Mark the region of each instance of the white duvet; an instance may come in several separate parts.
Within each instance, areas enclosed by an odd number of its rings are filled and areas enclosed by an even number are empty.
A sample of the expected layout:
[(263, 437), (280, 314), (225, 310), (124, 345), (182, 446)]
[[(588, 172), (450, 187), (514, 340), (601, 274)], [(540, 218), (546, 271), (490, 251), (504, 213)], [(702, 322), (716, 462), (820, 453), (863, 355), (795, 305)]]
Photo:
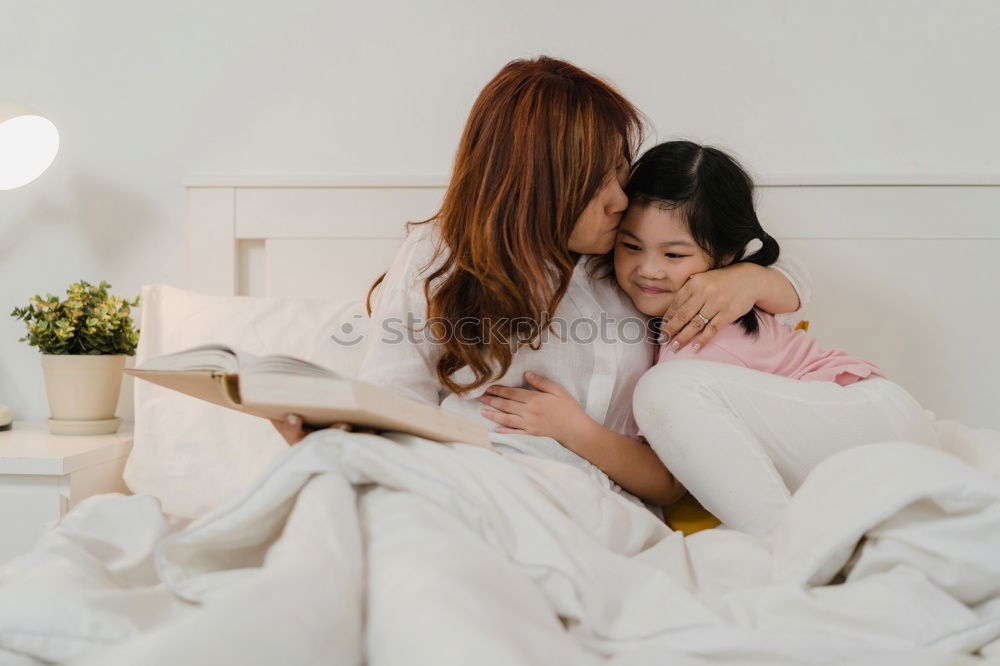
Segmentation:
[(977, 664), (1000, 652), (1000, 433), (938, 422), (951, 454), (906, 443), (884, 443), (847, 450), (818, 466), (799, 490), (772, 543), (722, 528), (683, 538), (639, 507), (564, 463), (464, 446), (443, 446), (413, 437), (319, 431), (282, 455), (248, 491), (192, 523), (169, 519), (150, 496), (102, 495), (83, 501), (29, 553), (0, 568), (0, 663), (73, 662), (108, 665), (244, 664), (540, 665), (755, 664)]

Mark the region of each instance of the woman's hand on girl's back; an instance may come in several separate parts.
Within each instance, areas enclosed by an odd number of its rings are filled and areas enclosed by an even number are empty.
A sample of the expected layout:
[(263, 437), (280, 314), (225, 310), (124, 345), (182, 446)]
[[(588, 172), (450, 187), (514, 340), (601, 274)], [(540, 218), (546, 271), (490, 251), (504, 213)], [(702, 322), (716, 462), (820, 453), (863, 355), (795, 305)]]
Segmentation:
[(734, 322), (753, 308), (765, 288), (760, 278), (766, 278), (766, 268), (754, 264), (742, 263), (691, 275), (675, 296), (663, 317), (660, 331), (665, 333), (671, 351), (676, 351), (690, 342), (697, 346), (694, 351), (704, 346), (724, 327)]

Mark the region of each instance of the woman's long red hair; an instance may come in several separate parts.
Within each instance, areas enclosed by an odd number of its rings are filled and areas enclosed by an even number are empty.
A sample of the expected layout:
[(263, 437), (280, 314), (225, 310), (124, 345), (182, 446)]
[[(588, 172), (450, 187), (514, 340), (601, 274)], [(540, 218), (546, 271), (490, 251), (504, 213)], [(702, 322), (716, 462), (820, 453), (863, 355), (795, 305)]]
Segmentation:
[[(441, 208), (433, 218), (414, 224), (437, 223), (442, 242), (434, 258), (444, 260), (423, 282), (429, 318), (449, 323), (462, 321), (462, 338), (432, 330), (444, 347), (435, 369), (441, 385), (458, 394), (481, 386), (507, 372), (517, 347), (526, 344), (534, 348), (565, 293), (578, 257), (568, 247), (569, 237), (580, 215), (623, 158), (630, 164), (641, 138), (642, 120), (634, 106), (607, 83), (563, 60), (544, 57), (509, 62), (487, 85), (476, 100), (459, 144), (452, 177)], [(475, 379), (465, 384), (454, 381), (452, 374), (468, 365)], [(368, 308), (371, 313), (371, 296), (384, 275), (369, 289)], [(534, 322), (525, 335), (524, 322)]]

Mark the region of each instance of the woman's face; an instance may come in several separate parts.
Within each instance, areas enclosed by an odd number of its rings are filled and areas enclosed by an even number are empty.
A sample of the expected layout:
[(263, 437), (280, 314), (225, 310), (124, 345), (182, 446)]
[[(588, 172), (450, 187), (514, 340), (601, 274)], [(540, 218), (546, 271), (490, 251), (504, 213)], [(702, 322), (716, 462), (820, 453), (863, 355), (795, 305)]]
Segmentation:
[(668, 210), (652, 205), (634, 205), (629, 207), (619, 228), (614, 253), (614, 265), (617, 282), (631, 299), (639, 311), (649, 316), (662, 316), (671, 302), (675, 292), (681, 288), (691, 275), (709, 270), (711, 263), (707, 254), (695, 244), (683, 215), (677, 210)]
[(618, 167), (608, 175), (604, 185), (589, 203), (578, 219), (569, 238), (568, 245), (570, 251), (581, 254), (604, 254), (611, 250), (614, 244), (616, 232), (629, 202), (622, 188), (628, 178), (628, 163), (623, 159)]

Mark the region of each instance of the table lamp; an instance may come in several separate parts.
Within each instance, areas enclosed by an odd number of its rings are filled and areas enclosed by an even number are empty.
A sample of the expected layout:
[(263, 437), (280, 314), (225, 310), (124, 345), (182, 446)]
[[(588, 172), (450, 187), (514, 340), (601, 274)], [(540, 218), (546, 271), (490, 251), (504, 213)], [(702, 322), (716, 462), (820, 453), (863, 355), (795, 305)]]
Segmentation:
[[(58, 149), (59, 141), (58, 131), (53, 123), (29, 107), (11, 100), (0, 99), (0, 190), (8, 190), (30, 183), (48, 168), (54, 159)], [(9, 408), (0, 403), (0, 430), (8, 430), (13, 426)]]

